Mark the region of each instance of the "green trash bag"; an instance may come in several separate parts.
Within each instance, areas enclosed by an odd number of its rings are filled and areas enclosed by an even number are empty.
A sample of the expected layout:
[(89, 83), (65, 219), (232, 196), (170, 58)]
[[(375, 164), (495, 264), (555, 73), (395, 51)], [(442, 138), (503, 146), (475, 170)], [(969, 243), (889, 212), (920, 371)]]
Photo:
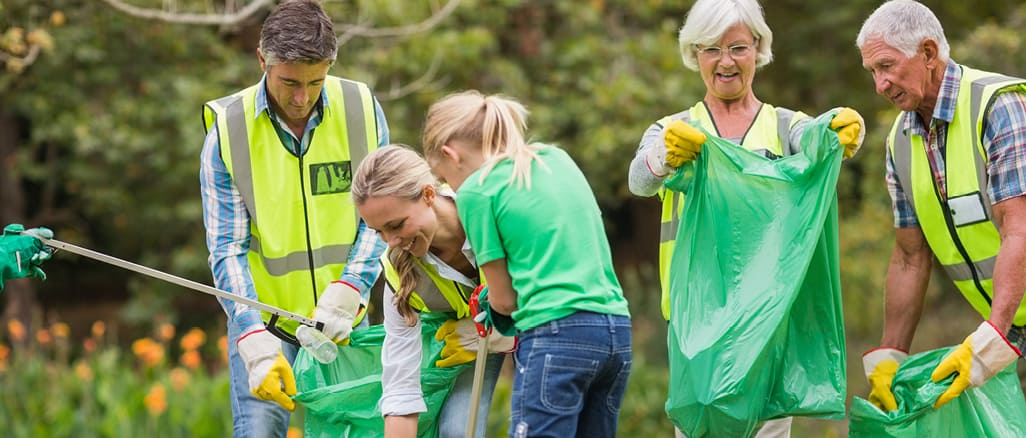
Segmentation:
[(836, 184), (843, 150), (829, 124), (832, 112), (812, 121), (801, 142), (803, 152), (773, 161), (711, 134), (694, 165), (683, 167), (665, 185), (686, 194), (671, 265), (670, 282), (671, 319), (668, 336), (670, 387), (665, 410), (674, 424), (689, 437), (750, 437), (760, 421), (790, 416), (842, 419), (845, 411), (846, 363), (839, 276)]
[[(381, 373), (381, 351), (385, 334), (383, 325), (376, 325), (366, 329), (353, 332), (349, 346), (340, 346), (336, 360), (329, 364), (321, 364), (301, 348), (293, 365), (297, 386), (297, 394), (293, 399), (305, 407), (304, 437), (325, 437), (374, 438), (383, 436), (384, 424), (378, 404), (382, 394)], [(445, 344), (434, 339), (437, 328), (448, 319), (448, 315), (426, 315), (422, 319), (423, 348), (421, 376), (421, 385), (428, 411), (419, 416), (418, 437), (437, 438), (437, 417), (460, 372), (473, 363), (444, 369), (433, 366)]]
[(859, 397), (853, 397), (850, 416), (849, 437), (938, 438), (984, 437), (1026, 437), (1026, 402), (1016, 371), (1016, 363), (1010, 365), (980, 387), (967, 389), (958, 397), (936, 410), (932, 407), (938, 397), (948, 388), (954, 376), (934, 384), (930, 378), (932, 371), (948, 353), (957, 347), (948, 347), (912, 355), (899, 367), (892, 384), (892, 391), (897, 402), (897, 410), (886, 413), (878, 409), (867, 400)]

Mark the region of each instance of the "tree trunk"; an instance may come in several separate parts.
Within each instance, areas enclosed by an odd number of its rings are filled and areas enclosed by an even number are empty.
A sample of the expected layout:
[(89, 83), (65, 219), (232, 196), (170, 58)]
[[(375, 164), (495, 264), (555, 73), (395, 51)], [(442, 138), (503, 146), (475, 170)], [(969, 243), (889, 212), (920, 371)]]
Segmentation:
[[(17, 165), (17, 150), (20, 140), (21, 128), (16, 117), (8, 111), (0, 110), (0, 227), (12, 223), (23, 223), (25, 217), (25, 200)], [(11, 319), (19, 319), (25, 327), (30, 327), (32, 316), (39, 308), (32, 279), (19, 279), (6, 282), (0, 300), (5, 302), (2, 319), (5, 323)], [(21, 341), (23, 346), (27, 339)], [(24, 224), (31, 228), (32, 224)]]

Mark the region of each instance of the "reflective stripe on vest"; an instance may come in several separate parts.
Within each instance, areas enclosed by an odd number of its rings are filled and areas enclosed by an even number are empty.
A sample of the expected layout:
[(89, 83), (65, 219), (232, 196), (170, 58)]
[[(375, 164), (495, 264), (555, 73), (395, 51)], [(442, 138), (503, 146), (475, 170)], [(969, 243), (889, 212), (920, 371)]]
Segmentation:
[[(1016, 86), (1026, 92), (1026, 80), (981, 71), (963, 67), (954, 119), (948, 126), (945, 155), (947, 201), (942, 201), (927, 157), (925, 140), (919, 135), (910, 136), (901, 129), (906, 112), (898, 115), (889, 135), (890, 150), (898, 180), (903, 187), (933, 253), (954, 283), (973, 308), (985, 318), (989, 318), (993, 289), (993, 275), (1000, 244), (1000, 235), (993, 219), (991, 200), (988, 195), (987, 152), (981, 143), (985, 112), (999, 91)], [(948, 202), (958, 202), (968, 200), (974, 205), (978, 202), (983, 218), (959, 225)], [(1022, 303), (1016, 313), (1013, 324), (1020, 325), (1026, 324), (1026, 303)]]
[[(262, 302), (301, 314), (309, 314), (313, 309), (317, 295), (329, 283), (340, 278), (356, 236), (359, 218), (349, 195), (352, 174), (363, 158), (377, 146), (377, 128), (372, 94), (366, 85), (328, 75), (324, 89), (328, 101), (305, 155), (298, 158), (284, 147), (267, 113), (257, 114), (255, 104), (258, 84), (230, 96), (208, 102), (203, 110), (206, 129), (216, 122), (223, 160), (250, 217), (250, 245), (247, 256), (258, 299)], [(286, 332), (293, 333), (297, 322), (283, 321), (279, 324)], [(271, 316), (263, 313), (265, 321)]]
[[(794, 124), (808, 117), (804, 114), (783, 108), (776, 108), (764, 103), (752, 125), (743, 137), (741, 145), (747, 149), (773, 157), (788, 156), (800, 151), (799, 145), (792, 145), (790, 141), (790, 131)], [(668, 191), (664, 188), (659, 193), (662, 203), (660, 230), (659, 261), (659, 273), (661, 292), (661, 308), (664, 318), (669, 320), (670, 311), (669, 288), (669, 267), (675, 243), (675, 239), (679, 224), (679, 218), (684, 205), (684, 193)], [(689, 109), (660, 119), (656, 124), (664, 127), (674, 120), (682, 120), (688, 124), (692, 121), (708, 131), (715, 133), (716, 129), (711, 117), (703, 102), (699, 102)]]
[[(414, 268), (418, 274), (418, 283), (409, 299), (411, 307), (418, 312), (455, 312), (458, 320), (470, 315), (469, 302), (469, 296), (472, 291), (455, 281), (442, 277), (433, 266), (424, 263), (419, 259), (414, 257)], [(382, 260), (386, 280), (393, 291), (399, 291), (401, 282), (399, 274), (391, 262), (387, 250)]]

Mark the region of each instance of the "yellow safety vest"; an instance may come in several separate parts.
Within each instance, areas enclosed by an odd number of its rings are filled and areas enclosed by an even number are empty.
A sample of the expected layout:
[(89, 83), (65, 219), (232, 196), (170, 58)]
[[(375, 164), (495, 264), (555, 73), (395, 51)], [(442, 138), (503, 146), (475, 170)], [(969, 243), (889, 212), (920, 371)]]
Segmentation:
[[(356, 236), (359, 218), (350, 196), (351, 177), (361, 161), (378, 143), (376, 120), (372, 94), (365, 84), (328, 75), (324, 88), (328, 103), (308, 148), (303, 156), (297, 157), (282, 144), (267, 112), (255, 113), (258, 84), (231, 95), (208, 102), (204, 105), (204, 121), (207, 130), (216, 123), (221, 149), (221, 156), (243, 200), (250, 218), (250, 246), (247, 256), (258, 301), (302, 315), (311, 315), (319, 293), (329, 283), (340, 278)], [(293, 334), (299, 323), (287, 320), (279, 322), (279, 327), (289, 334)], [(263, 311), (264, 322), (272, 316)]]
[[(441, 276), (433, 266), (424, 262), (419, 258), (414, 257), (415, 267), (419, 274), (419, 281), (410, 297), (410, 306), (418, 312), (454, 312), (457, 320), (470, 316), (469, 299), (474, 288), (472, 288)], [(388, 258), (389, 249), (382, 258), (385, 278), (389, 285), (394, 291), (398, 291), (401, 283), (399, 274)]]
[[(799, 151), (799, 145), (790, 145), (790, 130), (798, 122), (808, 117), (803, 113), (763, 104), (752, 125), (742, 140), (741, 146), (754, 152), (761, 153), (771, 158), (791, 155)], [(673, 252), (680, 214), (684, 205), (684, 194), (663, 189), (659, 193), (662, 204), (659, 253), (659, 269), (661, 292), (661, 310), (665, 319), (670, 320), (670, 300), (669, 293), (670, 263)], [(681, 120), (701, 127), (710, 132), (717, 132), (711, 116), (703, 102), (699, 102), (689, 109), (663, 118), (655, 123), (663, 128), (675, 120)]]
[[(985, 318), (989, 318), (993, 293), (993, 273), (1001, 241), (991, 210), (991, 200), (986, 190), (988, 182), (987, 168), (988, 156), (982, 141), (985, 112), (998, 92), (1011, 89), (1026, 92), (1026, 80), (963, 67), (954, 116), (947, 129), (945, 157), (947, 199), (940, 198), (926, 152), (925, 142), (920, 135), (911, 135), (902, 131), (904, 112), (899, 115), (891, 129), (888, 142), (898, 178), (914, 210), (930, 248), (951, 279), (975, 310)], [(1018, 307), (1013, 323), (1020, 326), (1026, 324), (1026, 302)]]

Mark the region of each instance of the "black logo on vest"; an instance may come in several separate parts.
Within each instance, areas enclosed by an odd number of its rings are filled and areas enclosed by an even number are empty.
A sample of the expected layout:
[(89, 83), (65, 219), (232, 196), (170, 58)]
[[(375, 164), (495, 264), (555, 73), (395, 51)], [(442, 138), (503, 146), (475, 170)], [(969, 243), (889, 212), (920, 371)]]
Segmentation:
[(313, 196), (346, 192), (350, 191), (352, 180), (352, 175), (351, 162), (347, 161), (341, 161), (337, 162), (312, 164), (309, 166), (310, 172), (311, 192)]

